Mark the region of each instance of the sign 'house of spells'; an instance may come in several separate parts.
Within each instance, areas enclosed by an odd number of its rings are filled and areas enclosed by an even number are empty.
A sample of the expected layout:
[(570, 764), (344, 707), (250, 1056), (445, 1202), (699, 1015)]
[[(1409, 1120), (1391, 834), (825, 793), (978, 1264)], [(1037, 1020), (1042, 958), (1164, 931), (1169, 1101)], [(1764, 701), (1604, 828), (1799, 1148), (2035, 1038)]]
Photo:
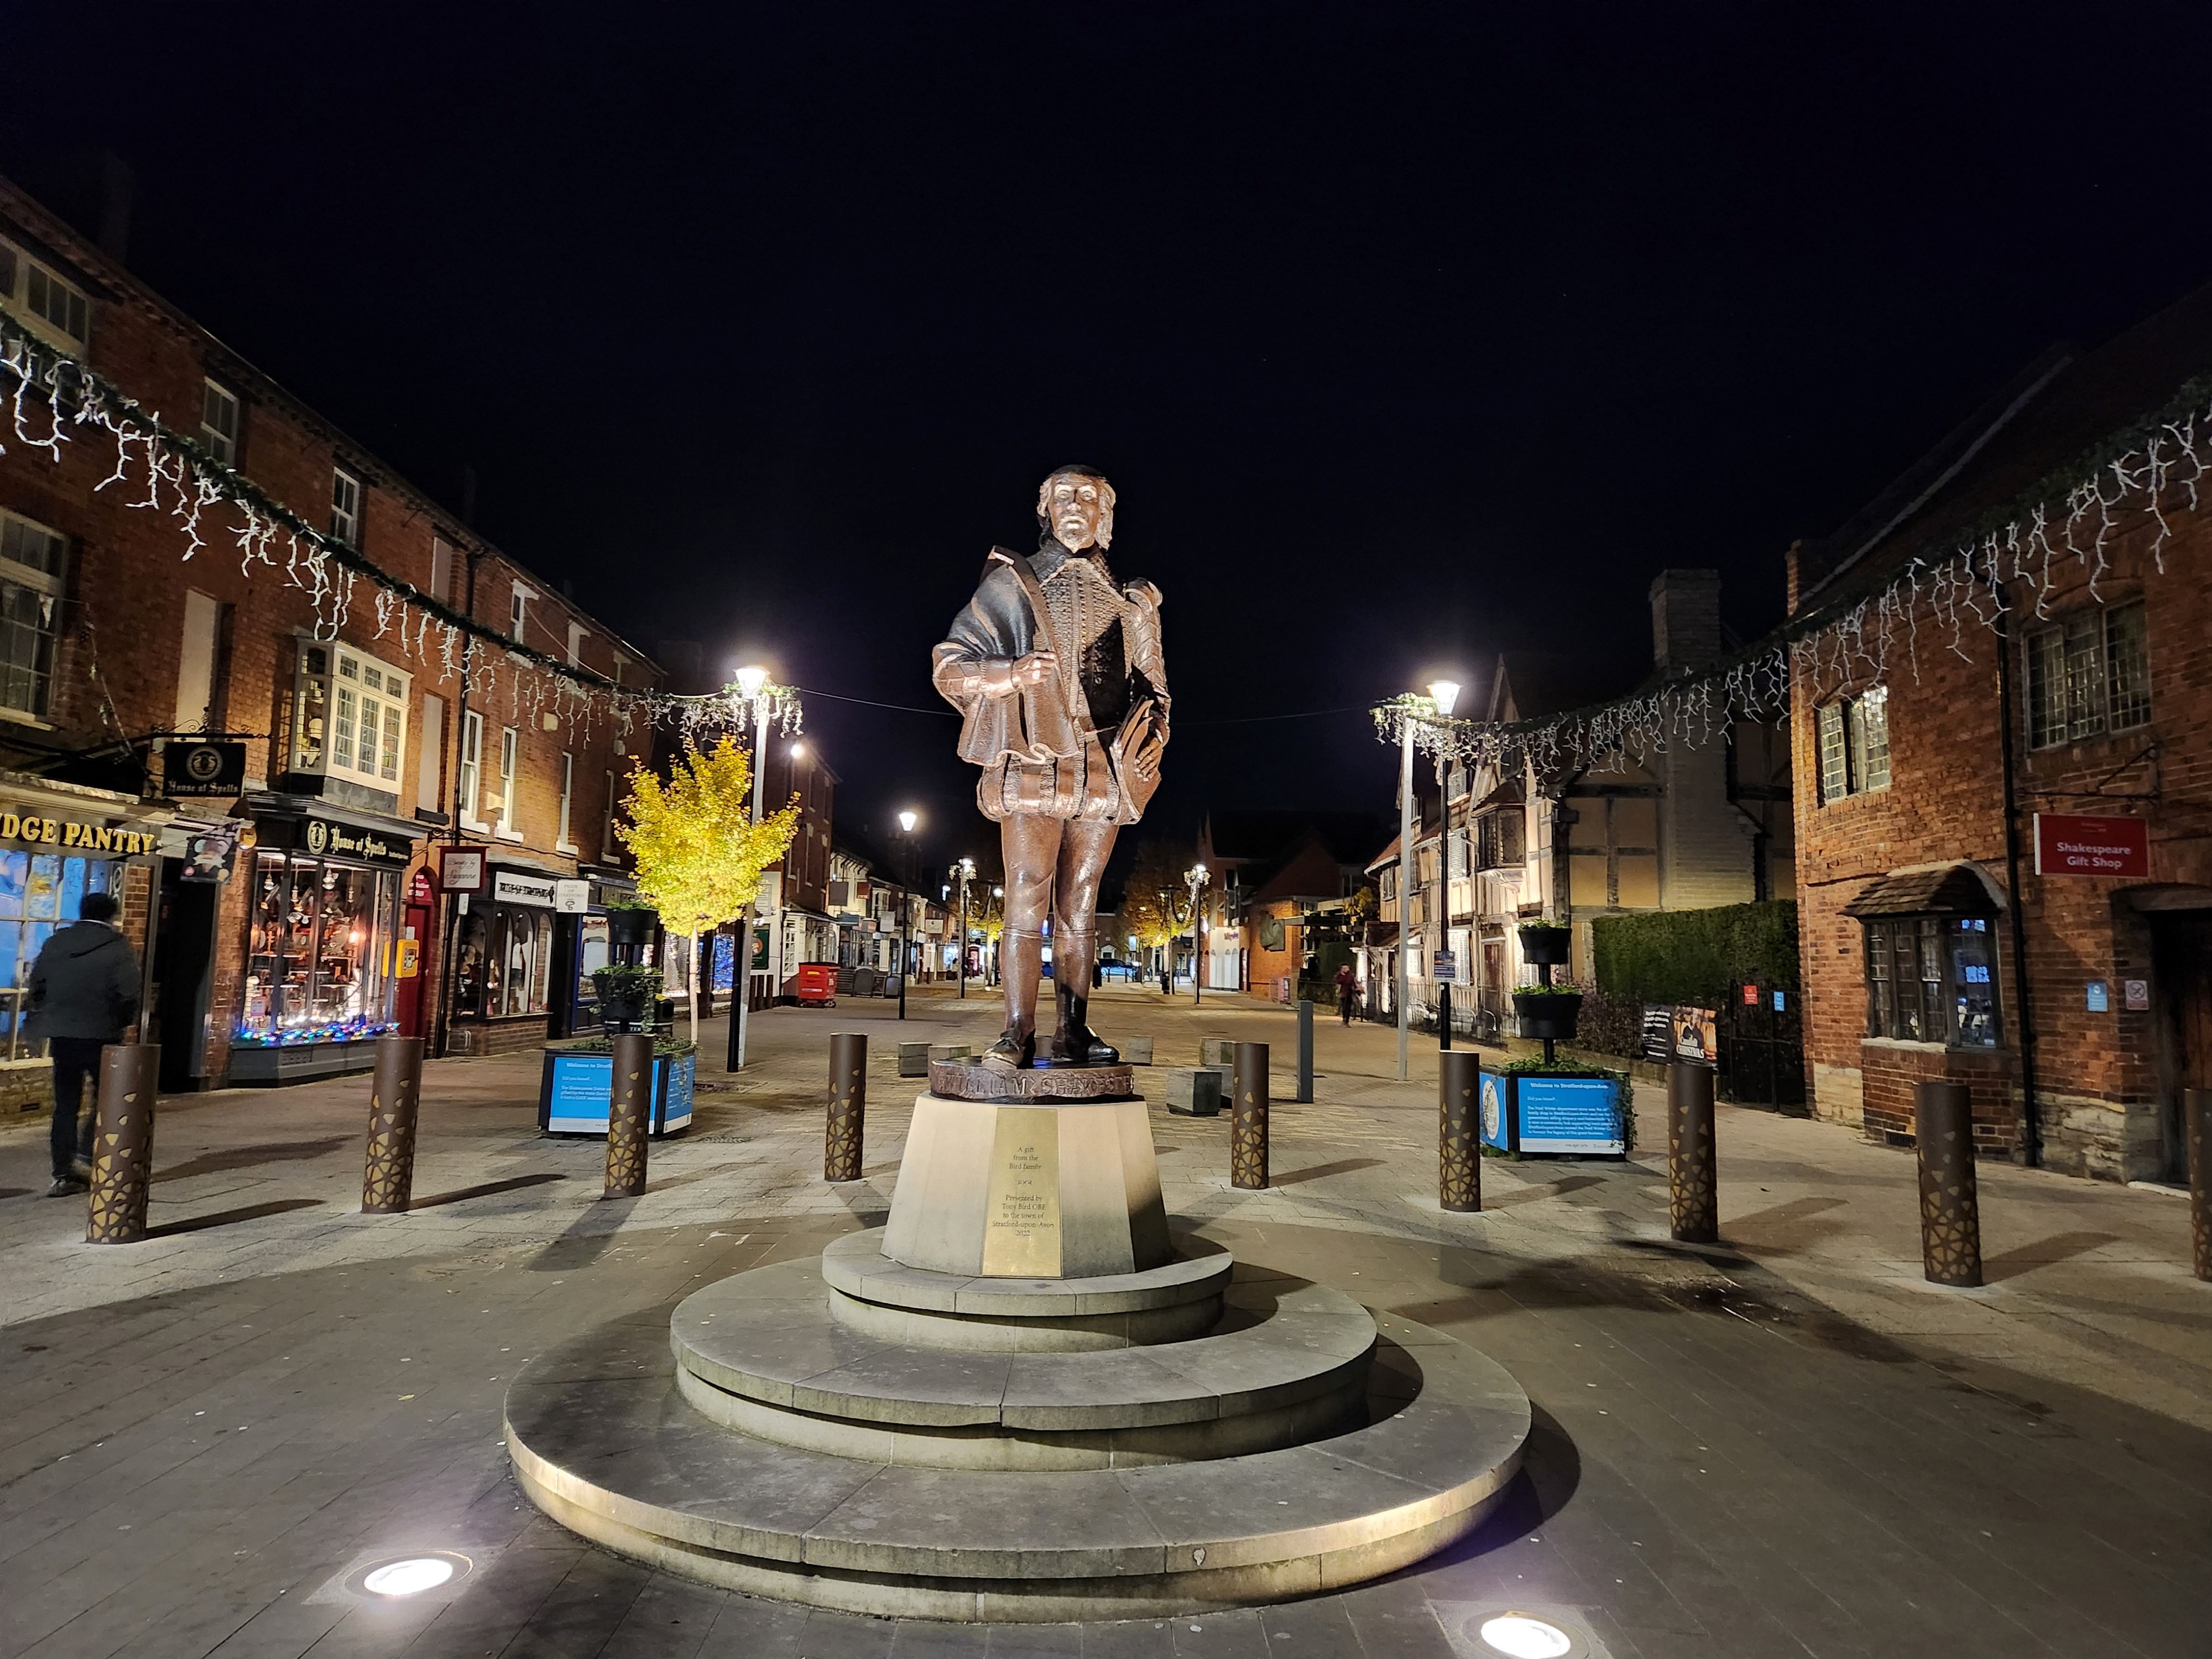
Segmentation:
[[(1850, 656), (1799, 654), (1793, 689), (1793, 752), (1807, 1047), (1816, 1111), (1898, 1143), (1915, 1135), (1914, 1085), (1929, 1079), (1966, 1084), (1981, 1151), (2104, 1179), (2185, 1179), (2180, 1091), (2212, 1082), (2212, 524), (2192, 502), (2178, 398), (2184, 385), (2212, 368), (2212, 291), (2203, 291), (2087, 353), (2044, 358), (1842, 530), (1792, 551), (1788, 575), (1794, 614), (1838, 613), (1866, 599), (1866, 648)], [(1883, 592), (1917, 585), (1917, 638), (1900, 623), (1875, 647)], [(1960, 546), (1981, 548), (1952, 627), (1931, 618), (1924, 601), (1966, 573)], [(2166, 463), (2122, 491), (2111, 461), (2156, 441)]]

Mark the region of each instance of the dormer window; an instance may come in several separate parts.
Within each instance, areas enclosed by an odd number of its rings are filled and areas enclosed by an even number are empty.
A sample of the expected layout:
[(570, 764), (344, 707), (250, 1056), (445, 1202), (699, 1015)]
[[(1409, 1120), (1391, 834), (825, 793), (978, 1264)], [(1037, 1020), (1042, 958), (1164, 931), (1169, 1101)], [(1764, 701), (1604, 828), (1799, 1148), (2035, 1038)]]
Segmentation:
[(0, 305), (48, 343), (74, 355), (82, 355), (88, 343), (89, 301), (82, 290), (23, 249), (0, 241)]

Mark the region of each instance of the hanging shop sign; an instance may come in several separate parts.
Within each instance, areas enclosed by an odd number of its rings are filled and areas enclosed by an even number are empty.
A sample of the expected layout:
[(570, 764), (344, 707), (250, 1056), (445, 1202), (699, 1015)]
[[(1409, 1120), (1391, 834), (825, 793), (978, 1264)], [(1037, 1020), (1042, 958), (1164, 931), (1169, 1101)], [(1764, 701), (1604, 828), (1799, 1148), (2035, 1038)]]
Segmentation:
[(484, 892), (489, 884), (489, 867), (486, 852), (482, 848), (449, 848), (442, 851), (440, 868), (441, 890), (450, 894), (472, 895)]
[(2148, 825), (2145, 819), (2127, 817), (2039, 813), (2034, 814), (2035, 872), (2038, 876), (2082, 876), (2118, 878), (2148, 878), (2150, 873)]
[(332, 820), (311, 817), (302, 822), (296, 844), (312, 856), (350, 859), (373, 864), (403, 866), (412, 859), (413, 842)]
[(60, 819), (21, 814), (11, 811), (0, 813), (0, 842), (15, 842), (88, 851), (109, 852), (124, 857), (155, 852), (157, 838), (154, 834), (71, 819)]
[(168, 797), (237, 797), (244, 787), (247, 746), (242, 742), (171, 739), (163, 747), (163, 792)]
[(551, 878), (530, 875), (502, 868), (495, 872), (491, 893), (494, 902), (548, 908), (555, 908), (556, 882)]
[(560, 878), (554, 881), (554, 908), (562, 914), (585, 914), (590, 909), (592, 883), (586, 878)]
[(230, 880), (238, 845), (234, 836), (219, 833), (195, 835), (186, 839), (181, 879), (222, 884)]

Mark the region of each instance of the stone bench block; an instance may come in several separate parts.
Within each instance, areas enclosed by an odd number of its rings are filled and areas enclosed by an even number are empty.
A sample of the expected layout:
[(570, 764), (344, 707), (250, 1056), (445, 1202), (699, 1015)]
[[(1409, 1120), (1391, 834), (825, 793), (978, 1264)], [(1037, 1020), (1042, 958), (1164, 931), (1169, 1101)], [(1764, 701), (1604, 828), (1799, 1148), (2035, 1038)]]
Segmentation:
[(1203, 1066), (1233, 1066), (1236, 1044), (1233, 1039), (1223, 1037), (1208, 1037), (1201, 1040), (1200, 1062)]
[(1176, 1069), (1168, 1073), (1167, 1103), (1169, 1110), (1176, 1115), (1194, 1116), (1218, 1116), (1224, 1093), (1223, 1079), (1215, 1068), (1200, 1067), (1189, 1069)]
[(1149, 1065), (1153, 1064), (1155, 1039), (1151, 1036), (1126, 1036), (1108, 1038), (1119, 1053), (1124, 1063)]
[(927, 1058), (933, 1061), (946, 1061), (966, 1059), (971, 1056), (971, 1045), (965, 1043), (938, 1043), (927, 1045)]
[(897, 1046), (897, 1074), (902, 1078), (921, 1078), (927, 1075), (933, 1045), (926, 1041), (900, 1042)]

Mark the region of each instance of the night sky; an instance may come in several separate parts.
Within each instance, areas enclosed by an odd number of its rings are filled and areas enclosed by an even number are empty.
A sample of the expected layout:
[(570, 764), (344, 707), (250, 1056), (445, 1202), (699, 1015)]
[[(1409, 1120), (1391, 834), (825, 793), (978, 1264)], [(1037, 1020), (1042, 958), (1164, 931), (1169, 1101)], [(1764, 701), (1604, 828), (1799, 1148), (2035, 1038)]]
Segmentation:
[[(1389, 806), (1391, 759), (1361, 714), (1253, 724), (1248, 717), (1360, 705), (1515, 647), (1648, 655), (1647, 583), (1667, 564), (1719, 567), (1731, 623), (1750, 635), (1779, 620), (1784, 547), (1832, 528), (2027, 359), (2059, 338), (2093, 339), (2212, 276), (2203, 94), (2212, 9), (2200, 5), (945, 5), (357, 7), (78, 3), (9, 8), (0, 165), (36, 191), (86, 145), (108, 145), (137, 170), (131, 264), (146, 280), (434, 495), (458, 503), (464, 463), (480, 477), (478, 528), (643, 644), (694, 638), (715, 665), (759, 654), (814, 691), (933, 708), (927, 658), (994, 543), (1032, 546), (1036, 481), (1063, 461), (1094, 463), (1120, 489), (1115, 568), (1163, 586), (1176, 730), (1151, 829), (1188, 830), (1206, 805)], [(946, 719), (815, 699), (806, 720), (844, 781), (840, 817), (881, 830), (908, 803), (930, 811), (933, 857), (990, 847)]]

